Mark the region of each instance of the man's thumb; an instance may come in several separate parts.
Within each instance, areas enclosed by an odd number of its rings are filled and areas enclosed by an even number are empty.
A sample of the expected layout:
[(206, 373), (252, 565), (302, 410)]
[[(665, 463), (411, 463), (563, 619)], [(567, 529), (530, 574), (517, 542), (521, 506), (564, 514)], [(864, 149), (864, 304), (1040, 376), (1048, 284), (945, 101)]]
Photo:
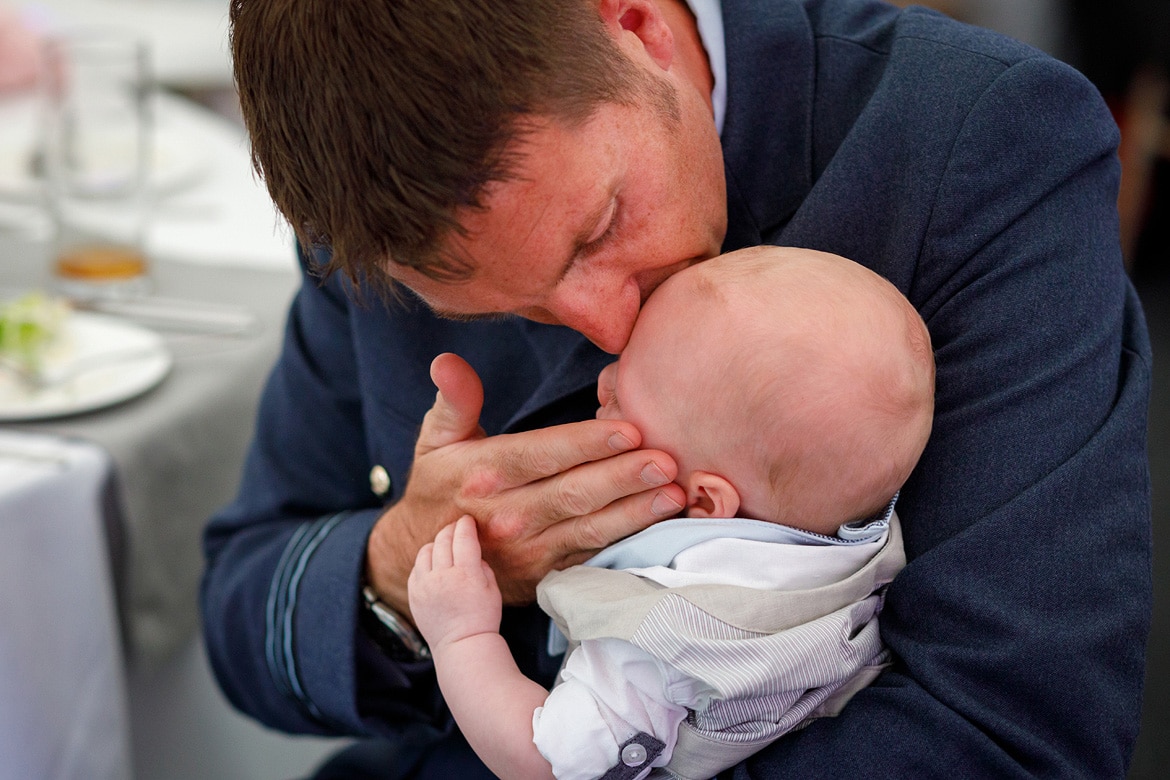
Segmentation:
[(483, 402), (483, 390), (481, 381), (473, 368), (463, 359), (452, 353), (443, 353), (436, 357), (430, 366), (430, 375), (438, 390), (434, 404), (424, 419), (416, 447), (417, 455), (460, 441), (482, 438), (485, 434), (478, 424)]

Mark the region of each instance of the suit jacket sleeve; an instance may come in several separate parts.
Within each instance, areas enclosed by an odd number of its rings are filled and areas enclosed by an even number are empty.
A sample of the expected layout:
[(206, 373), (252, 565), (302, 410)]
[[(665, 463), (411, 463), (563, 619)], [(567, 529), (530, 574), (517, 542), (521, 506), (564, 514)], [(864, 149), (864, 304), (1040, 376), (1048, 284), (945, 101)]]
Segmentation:
[(408, 726), (415, 734), (443, 721), (430, 663), (399, 666), (388, 661), (358, 627), (359, 597), (366, 538), (381, 509), (368, 481), (370, 466), (351, 329), (351, 307), (346, 284), (336, 276), (323, 283), (303, 257), (305, 281), (291, 308), (282, 355), (264, 390), (254, 439), (237, 500), (211, 521), (203, 538), (207, 562), (201, 593), (205, 638), (213, 671), (232, 704), (266, 724), (285, 731), (336, 734), (392, 733)]

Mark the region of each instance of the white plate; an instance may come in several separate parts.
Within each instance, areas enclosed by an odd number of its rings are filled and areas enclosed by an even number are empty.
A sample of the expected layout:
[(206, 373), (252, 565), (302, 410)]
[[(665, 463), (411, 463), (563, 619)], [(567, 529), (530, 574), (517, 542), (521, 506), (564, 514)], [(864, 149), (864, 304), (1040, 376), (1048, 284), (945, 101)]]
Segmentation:
[[(47, 388), (31, 389), (8, 372), (0, 370), (0, 422), (26, 421), (59, 417), (100, 409), (134, 398), (159, 384), (172, 367), (172, 357), (158, 333), (107, 316), (85, 313), (73, 313), (65, 323), (62, 334), (45, 356), (44, 368), (47, 376), (69, 377)], [(72, 368), (85, 368), (74, 374)]]
[[(154, 134), (152, 167), (149, 176), (149, 182), (154, 194), (168, 194), (193, 184), (205, 173), (207, 166), (198, 141), (183, 131), (175, 128), (157, 127)], [(34, 144), (27, 134), (0, 131), (0, 197), (12, 200), (27, 200), (38, 196), (42, 187), (42, 180), (31, 171), (30, 162)]]

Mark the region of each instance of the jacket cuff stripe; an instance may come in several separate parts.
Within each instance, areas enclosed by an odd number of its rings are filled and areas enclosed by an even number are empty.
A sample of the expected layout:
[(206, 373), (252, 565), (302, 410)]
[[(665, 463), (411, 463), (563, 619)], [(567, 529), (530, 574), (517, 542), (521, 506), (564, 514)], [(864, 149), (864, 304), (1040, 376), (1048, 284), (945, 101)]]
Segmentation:
[(303, 524), (295, 533), (286, 546), (278, 562), (275, 575), (272, 579), (266, 605), (266, 636), (265, 647), (266, 659), (270, 674), (281, 692), (286, 695), (292, 694), (281, 672), (281, 668), (278, 662), (279, 648), (277, 621), (278, 617), (283, 611), (283, 599), (289, 566), (289, 561), (294, 557), (315, 524)]
[(348, 513), (340, 513), (318, 520), (304, 527), (294, 535), (281, 559), (267, 607), (270, 618), (266, 643), (270, 671), (281, 690), (294, 698), (315, 718), (321, 721), (325, 719), (317, 706), (309, 699), (299, 678), (296, 662), (293, 628), (298, 586), (313, 554), (327, 536)]

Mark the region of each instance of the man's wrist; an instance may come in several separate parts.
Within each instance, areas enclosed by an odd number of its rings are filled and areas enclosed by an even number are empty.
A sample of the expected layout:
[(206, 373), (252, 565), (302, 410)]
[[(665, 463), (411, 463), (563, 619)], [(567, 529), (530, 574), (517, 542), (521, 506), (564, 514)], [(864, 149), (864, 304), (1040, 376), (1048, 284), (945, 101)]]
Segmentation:
[(379, 600), (413, 625), (406, 584), (417, 554), (417, 548), (404, 550), (399, 549), (405, 539), (403, 533), (389, 533), (387, 529), (392, 528), (401, 529), (407, 526), (404, 522), (393, 522), (389, 517), (396, 507), (389, 507), (374, 525), (367, 540), (362, 586), (371, 585)]
[(379, 599), (377, 594), (371, 586), (363, 583), (362, 592), (363, 607), (360, 622), (361, 627), (388, 657), (397, 662), (412, 662), (427, 661), (432, 657), (426, 642), (410, 622), (400, 613), (392, 607)]

